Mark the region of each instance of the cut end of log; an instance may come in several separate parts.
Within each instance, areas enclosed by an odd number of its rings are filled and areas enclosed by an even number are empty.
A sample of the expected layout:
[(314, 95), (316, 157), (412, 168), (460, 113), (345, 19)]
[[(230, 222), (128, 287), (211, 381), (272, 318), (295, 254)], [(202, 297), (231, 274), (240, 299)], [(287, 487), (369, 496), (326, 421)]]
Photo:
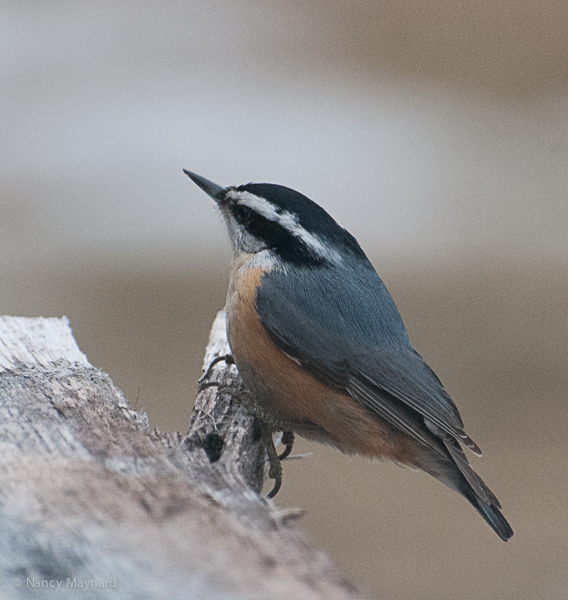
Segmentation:
[(88, 367), (92, 367), (85, 354), (81, 352), (75, 340), (67, 317), (57, 318), (35, 318), (0, 316), (0, 372), (9, 371), (22, 366), (48, 369), (56, 367), (63, 361)]
[(227, 338), (226, 327), (226, 314), (225, 310), (221, 310), (217, 314), (211, 329), (209, 340), (204, 358), (203, 368), (203, 372), (206, 372), (212, 361), (218, 356), (226, 355), (230, 353), (230, 349)]

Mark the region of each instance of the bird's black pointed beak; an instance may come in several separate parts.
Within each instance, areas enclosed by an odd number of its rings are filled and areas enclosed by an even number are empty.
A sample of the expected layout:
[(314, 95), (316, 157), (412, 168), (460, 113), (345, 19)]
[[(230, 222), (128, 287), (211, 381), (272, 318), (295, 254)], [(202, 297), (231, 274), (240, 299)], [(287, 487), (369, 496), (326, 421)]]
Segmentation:
[(183, 172), (191, 179), (204, 191), (218, 203), (223, 197), (227, 189), (216, 184), (205, 178), (190, 171), (183, 169)]

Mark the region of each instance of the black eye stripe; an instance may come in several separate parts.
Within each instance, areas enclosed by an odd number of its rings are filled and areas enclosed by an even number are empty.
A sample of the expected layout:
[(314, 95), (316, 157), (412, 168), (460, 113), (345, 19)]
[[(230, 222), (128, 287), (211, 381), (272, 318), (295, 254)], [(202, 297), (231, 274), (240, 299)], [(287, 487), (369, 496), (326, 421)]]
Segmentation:
[(308, 263), (314, 266), (318, 265), (322, 262), (321, 258), (316, 256), (300, 238), (294, 235), (279, 223), (266, 218), (247, 206), (240, 204), (232, 204), (231, 210), (237, 222), (241, 225), (252, 235), (265, 242), (267, 246), (285, 260), (292, 263)]
[(232, 207), (232, 211), (236, 219), (239, 223), (244, 225), (250, 221), (253, 217), (255, 213), (252, 209), (247, 206), (238, 204)]

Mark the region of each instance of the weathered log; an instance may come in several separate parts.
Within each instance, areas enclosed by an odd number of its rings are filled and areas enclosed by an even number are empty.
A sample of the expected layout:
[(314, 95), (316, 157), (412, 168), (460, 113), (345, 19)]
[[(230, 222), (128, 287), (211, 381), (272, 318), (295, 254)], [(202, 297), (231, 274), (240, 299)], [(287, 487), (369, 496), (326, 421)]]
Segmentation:
[[(279, 512), (275, 504), (257, 494), (262, 486), (265, 454), (252, 419), (244, 410), (212, 386), (199, 394), (188, 435), (162, 434), (150, 429), (146, 416), (133, 410), (108, 376), (90, 365), (75, 343), (67, 320), (0, 317), (0, 586), (2, 597), (57, 598), (80, 598), (300, 599), (309, 598), (342, 599), (364, 597), (289, 521), (290, 514)], [(224, 315), (220, 313), (213, 328), (204, 363), (228, 351), (224, 328)], [(224, 386), (238, 377), (236, 369), (220, 361), (209, 375)]]

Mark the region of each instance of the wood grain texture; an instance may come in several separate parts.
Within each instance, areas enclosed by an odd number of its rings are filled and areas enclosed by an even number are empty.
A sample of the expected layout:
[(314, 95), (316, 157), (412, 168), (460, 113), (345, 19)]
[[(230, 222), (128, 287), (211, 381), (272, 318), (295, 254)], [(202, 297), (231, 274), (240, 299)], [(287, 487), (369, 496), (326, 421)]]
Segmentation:
[[(264, 454), (255, 440), (251, 419), (227, 398), (217, 399), (213, 387), (199, 395), (188, 436), (164, 435), (150, 429), (145, 416), (134, 411), (107, 375), (91, 366), (75, 344), (66, 320), (18, 319), (2, 317), (0, 323), (0, 589), (3, 598), (149, 598), (231, 599), (238, 598), (359, 598), (363, 597), (299, 531), (290, 527), (284, 515), (256, 492), (262, 481)], [(205, 361), (226, 350), (222, 314), (215, 323)], [(224, 441), (217, 460), (211, 463), (204, 442), (212, 432)], [(211, 375), (223, 381), (236, 377), (235, 370), (220, 362)]]

